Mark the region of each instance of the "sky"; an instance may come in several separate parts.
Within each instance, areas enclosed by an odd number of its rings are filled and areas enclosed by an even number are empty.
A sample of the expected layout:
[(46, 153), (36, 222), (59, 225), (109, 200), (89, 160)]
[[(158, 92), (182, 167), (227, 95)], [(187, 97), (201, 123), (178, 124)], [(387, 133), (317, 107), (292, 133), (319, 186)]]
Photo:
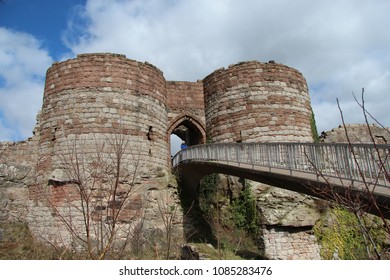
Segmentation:
[(308, 0), (90, 0), (83, 1), (73, 0), (0, 0), (0, 140), (16, 141), (30, 137), (36, 122), (36, 114), (41, 109), (46, 69), (54, 62), (76, 57), (79, 53), (106, 52), (124, 54), (130, 59), (150, 62), (164, 72), (166, 80), (196, 81), (203, 78), (215, 70), (241, 61), (256, 60), (262, 62), (272, 60), (293, 67), (301, 72), (306, 79), (319, 133), (341, 125), (340, 112), (336, 102), (338, 98), (346, 123), (362, 123), (364, 119), (360, 108), (354, 99), (354, 95), (360, 100), (363, 87), (366, 107), (371, 114), (385, 126), (390, 126), (390, 23), (390, 0), (330, 0), (326, 1)]

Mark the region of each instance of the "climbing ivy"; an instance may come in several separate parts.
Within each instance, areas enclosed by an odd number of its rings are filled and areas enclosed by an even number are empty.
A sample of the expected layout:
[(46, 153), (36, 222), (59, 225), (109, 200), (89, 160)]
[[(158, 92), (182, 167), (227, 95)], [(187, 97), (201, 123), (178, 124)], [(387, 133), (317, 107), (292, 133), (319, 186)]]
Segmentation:
[(206, 216), (209, 216), (211, 213), (211, 208), (214, 203), (216, 193), (218, 188), (219, 180), (219, 175), (214, 173), (205, 176), (202, 179), (199, 186), (199, 206)]
[[(371, 245), (365, 239), (357, 218), (352, 212), (340, 207), (334, 208), (315, 225), (314, 232), (321, 246), (321, 257), (324, 259), (335, 259), (335, 258), (348, 260), (361, 259), (370, 259), (369, 252), (372, 251)], [(377, 245), (383, 244), (385, 237), (385, 233), (382, 228), (372, 227), (369, 233)]]
[(233, 201), (231, 205), (231, 209), (232, 217), (234, 223), (237, 228), (245, 230), (249, 234), (255, 236), (259, 233), (259, 217), (257, 213), (256, 206), (256, 201), (252, 194), (251, 189), (251, 185), (247, 182), (245, 187), (240, 194), (240, 196)]
[[(255, 252), (256, 257), (260, 256), (262, 247), (260, 246), (259, 235), (260, 231), (259, 226), (259, 216), (256, 209), (256, 201), (251, 191), (251, 184), (245, 183), (238, 196), (234, 197), (228, 197), (220, 185), (220, 174), (212, 174), (203, 178), (200, 184), (199, 193), (199, 205), (202, 212), (201, 215), (211, 227), (214, 238), (215, 245), (218, 250), (236, 251), (241, 248), (247, 251)], [(248, 257), (253, 259), (253, 256)]]

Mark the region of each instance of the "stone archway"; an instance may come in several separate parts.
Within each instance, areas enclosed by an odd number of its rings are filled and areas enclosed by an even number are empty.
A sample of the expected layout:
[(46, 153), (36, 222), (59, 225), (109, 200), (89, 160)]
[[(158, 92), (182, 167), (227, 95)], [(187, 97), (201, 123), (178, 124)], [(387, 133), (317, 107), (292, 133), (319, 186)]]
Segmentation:
[(206, 141), (206, 131), (204, 125), (198, 120), (193, 116), (187, 114), (183, 114), (176, 117), (168, 126), (167, 136), (167, 140), (169, 144), (169, 152), (171, 149), (171, 145), (170, 136), (173, 134), (177, 135), (182, 141), (185, 141), (188, 146), (200, 144), (204, 144)]

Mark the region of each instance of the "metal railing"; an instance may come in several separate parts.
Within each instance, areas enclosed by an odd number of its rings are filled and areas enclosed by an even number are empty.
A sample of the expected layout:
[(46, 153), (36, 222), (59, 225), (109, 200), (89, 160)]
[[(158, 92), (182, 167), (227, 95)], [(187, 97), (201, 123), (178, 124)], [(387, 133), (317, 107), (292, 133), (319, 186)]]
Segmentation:
[(328, 177), (332, 177), (373, 184), (390, 187), (390, 163), (389, 159), (390, 155), (390, 145), (356, 144), (300, 143), (222, 143), (220, 144), (209, 144), (193, 146), (186, 149), (182, 150), (174, 156), (172, 164), (175, 167), (182, 162), (189, 161), (194, 161), (205, 162), (214, 161), (250, 166), (254, 169), (257, 166), (263, 167), (276, 168), (310, 173)]

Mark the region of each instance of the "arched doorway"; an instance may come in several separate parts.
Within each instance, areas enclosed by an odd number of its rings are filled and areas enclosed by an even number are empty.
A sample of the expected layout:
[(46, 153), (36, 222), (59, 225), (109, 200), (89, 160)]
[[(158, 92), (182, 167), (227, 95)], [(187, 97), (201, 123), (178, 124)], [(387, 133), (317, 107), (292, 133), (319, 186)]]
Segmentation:
[(182, 141), (186, 143), (187, 146), (190, 146), (205, 143), (206, 139), (206, 134), (204, 126), (198, 121), (195, 117), (187, 115), (182, 115), (174, 119), (168, 127), (169, 127), (167, 135), (171, 156), (173, 156), (172, 153), (176, 153)]

